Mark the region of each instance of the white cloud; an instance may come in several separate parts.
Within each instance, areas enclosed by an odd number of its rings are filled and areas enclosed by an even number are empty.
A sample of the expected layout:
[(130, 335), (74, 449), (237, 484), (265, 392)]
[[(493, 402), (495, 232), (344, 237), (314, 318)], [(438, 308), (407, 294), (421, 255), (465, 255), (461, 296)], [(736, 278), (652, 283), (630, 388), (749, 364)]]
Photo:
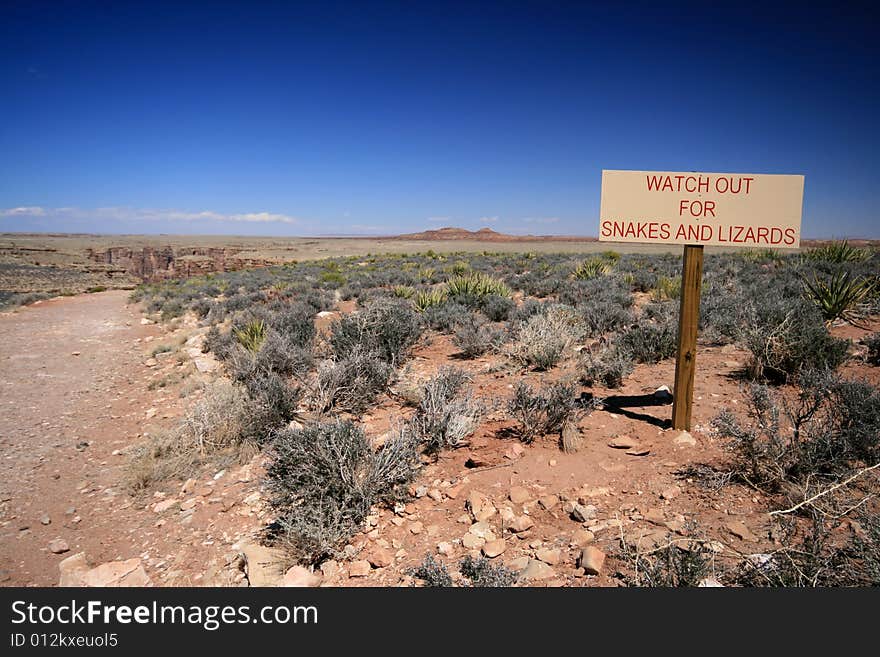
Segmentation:
[(559, 217), (527, 217), (522, 219), (524, 223), (547, 224), (551, 224), (559, 222)]
[(155, 221), (218, 222), (261, 223), (280, 223), (293, 224), (298, 222), (297, 218), (284, 214), (265, 212), (237, 213), (222, 213), (211, 211), (192, 212), (170, 209), (152, 209), (121, 207), (108, 207), (89, 209), (68, 207), (56, 208), (30, 207), (0, 209), (0, 217), (49, 217), (83, 219), (99, 218), (123, 221)]
[(44, 208), (38, 207), (14, 207), (16, 208), (0, 209), (0, 216), (4, 217), (17, 216), (45, 216), (46, 212)]
[(445, 216), (437, 216), (433, 217), (429, 217), (425, 220), (430, 223), (448, 223), (451, 221), (451, 217)]
[(488, 224), (497, 223), (500, 217), (496, 216), (485, 216), (478, 219), (478, 223), (484, 224)]

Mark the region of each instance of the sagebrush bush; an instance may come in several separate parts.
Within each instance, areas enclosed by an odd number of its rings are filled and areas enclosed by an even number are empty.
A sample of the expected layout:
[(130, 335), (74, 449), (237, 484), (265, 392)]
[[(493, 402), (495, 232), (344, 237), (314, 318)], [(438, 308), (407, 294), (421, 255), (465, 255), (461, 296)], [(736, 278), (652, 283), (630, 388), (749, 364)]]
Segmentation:
[(548, 370), (555, 366), (562, 358), (566, 349), (572, 344), (576, 337), (576, 332), (574, 327), (575, 315), (570, 308), (562, 306), (555, 306), (544, 309), (542, 313), (533, 315), (516, 329), (515, 340), (506, 347), (508, 355), (525, 366), (540, 370)]
[(876, 365), (880, 365), (880, 332), (876, 332), (863, 338), (862, 342), (867, 348), (866, 360), (871, 364)]
[(435, 452), (445, 448), (455, 447), (465, 438), (476, 430), (483, 410), (471, 401), (469, 386), (470, 377), (462, 370), (450, 367), (443, 367), (424, 387), (415, 413), (407, 424), (407, 429), (417, 440), (425, 445), (426, 451)]
[(792, 398), (779, 398), (766, 385), (752, 384), (747, 391), (748, 424), (744, 424), (728, 410), (722, 411), (712, 423), (720, 435), (730, 439), (730, 446), (735, 457), (735, 470), (749, 481), (772, 490), (784, 490), (788, 484), (836, 476), (847, 472), (857, 464), (873, 464), (880, 460), (880, 392), (867, 382), (842, 379), (831, 371), (804, 371), (797, 379), (797, 394)]
[(335, 555), (343, 543), (362, 526), (373, 505), (404, 499), (406, 487), (414, 477), (419, 466), (417, 443), (404, 432), (388, 442), (377, 453), (372, 450), (362, 430), (353, 423), (336, 421), (312, 426), (297, 430), (288, 429), (277, 434), (273, 442), (266, 478), (270, 505), (278, 516), (276, 540), (285, 547), (294, 559), (310, 563)]
[(148, 441), (135, 449), (128, 465), (127, 480), (129, 487), (136, 491), (143, 491), (164, 480), (187, 476), (206, 460), (221, 452), (230, 453), (238, 459), (254, 454), (255, 448), (250, 441), (249, 425), (253, 407), (248, 395), (241, 386), (224, 381), (207, 385), (203, 397), (189, 407), (177, 425), (171, 429), (154, 434)]
[(490, 321), (499, 322), (508, 320), (511, 314), (516, 307), (515, 302), (509, 297), (496, 294), (489, 294), (482, 299), (480, 306), (481, 311)]
[(408, 571), (409, 575), (417, 579), (422, 581), (425, 587), (453, 587), (453, 581), (446, 566), (436, 560), (432, 555), (427, 554), (419, 566)]
[(466, 307), (460, 304), (453, 302), (446, 302), (440, 305), (435, 305), (426, 309), (422, 315), (423, 320), (427, 326), (437, 331), (445, 333), (451, 332), (459, 325), (462, 320), (470, 314), (470, 310)]
[(342, 410), (357, 414), (365, 412), (374, 402), (376, 397), (387, 388), (393, 374), (393, 368), (375, 353), (362, 347), (356, 347), (341, 359), (324, 361), (318, 367), (312, 396), (317, 410), (322, 413), (332, 410)]
[(458, 326), (453, 337), (453, 344), (460, 349), (463, 357), (469, 359), (478, 357), (488, 352), (493, 351), (501, 345), (504, 339), (504, 331), (491, 326), (474, 314), (469, 314)]
[(517, 422), (516, 431), (522, 442), (530, 443), (540, 436), (560, 431), (566, 422), (576, 420), (579, 408), (579, 402), (576, 388), (572, 383), (557, 382), (535, 392), (526, 382), (519, 381), (507, 406), (508, 414)]
[(476, 588), (493, 587), (512, 587), (516, 580), (516, 573), (500, 564), (496, 566), (484, 557), (474, 558), (468, 554), (459, 564), (459, 569), (462, 575), (469, 581), (471, 586)]
[(634, 366), (632, 354), (616, 345), (602, 347), (597, 354), (592, 351), (585, 352), (580, 361), (581, 381), (588, 386), (592, 386), (597, 383), (608, 388), (620, 388), (627, 376), (632, 373)]
[(364, 310), (352, 313), (337, 320), (331, 326), (330, 342), (337, 359), (344, 359), (357, 349), (373, 352), (380, 358), (393, 367), (404, 361), (421, 334), (421, 324), (417, 315), (407, 303), (391, 299), (377, 299), (367, 306)]
[(657, 323), (642, 321), (619, 335), (614, 343), (622, 353), (626, 353), (635, 361), (641, 363), (655, 363), (675, 355), (677, 348), (677, 326), (671, 322), (663, 322)]
[(752, 354), (748, 369), (750, 376), (755, 379), (765, 379), (774, 382), (784, 382), (804, 369), (835, 369), (847, 359), (848, 341), (835, 338), (830, 335), (820, 315), (813, 305), (797, 298), (793, 299), (768, 295), (752, 308), (752, 316), (741, 333), (740, 341)]

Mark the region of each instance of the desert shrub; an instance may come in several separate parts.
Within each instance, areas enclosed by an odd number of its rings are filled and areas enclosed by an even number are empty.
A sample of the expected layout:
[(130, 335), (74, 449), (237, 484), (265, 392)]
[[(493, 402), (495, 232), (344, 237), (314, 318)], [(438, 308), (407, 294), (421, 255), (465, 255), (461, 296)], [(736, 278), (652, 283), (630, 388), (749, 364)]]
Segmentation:
[(517, 423), (516, 432), (523, 442), (530, 443), (540, 436), (560, 431), (565, 423), (576, 419), (579, 407), (576, 387), (572, 384), (561, 382), (553, 383), (543, 389), (535, 391), (525, 382), (520, 381), (516, 386), (507, 407), (508, 413)]
[(274, 372), (287, 376), (302, 376), (313, 366), (314, 358), (310, 350), (290, 340), (290, 338), (270, 330), (267, 334), (259, 350), (254, 356), (254, 365), (256, 369), (265, 372)]
[(244, 382), (250, 398), (248, 414), (244, 422), (244, 435), (253, 442), (261, 444), (270, 439), (274, 432), (294, 419), (304, 392), (301, 387), (290, 382), (275, 372), (260, 371)]
[(625, 350), (615, 345), (602, 348), (597, 354), (590, 351), (585, 352), (580, 361), (581, 381), (588, 386), (592, 386), (597, 383), (608, 388), (620, 388), (627, 376), (633, 372), (633, 357)]
[(774, 382), (783, 382), (805, 369), (836, 369), (847, 357), (848, 342), (831, 336), (815, 306), (799, 299), (789, 299), (768, 295), (751, 308), (752, 315), (741, 333), (740, 340), (752, 355), (748, 369), (750, 376), (755, 379), (764, 379)]
[(873, 365), (880, 365), (880, 332), (876, 332), (863, 338), (862, 342), (867, 348), (866, 360)]
[(485, 316), (490, 320), (495, 322), (506, 321), (516, 306), (515, 302), (509, 297), (495, 294), (490, 294), (483, 298), (479, 308)]
[(851, 324), (858, 325), (865, 317), (864, 308), (873, 290), (874, 282), (862, 276), (853, 277), (851, 272), (841, 270), (836, 272), (827, 280), (814, 274), (812, 279), (805, 279), (804, 285), (807, 297), (815, 304), (826, 321), (841, 319)]
[(617, 330), (631, 323), (634, 319), (632, 313), (625, 307), (618, 304), (606, 301), (597, 301), (590, 303), (585, 303), (578, 306), (578, 310), (588, 336), (594, 337), (603, 335), (609, 332)]
[(789, 484), (837, 476), (847, 472), (857, 463), (874, 463), (880, 460), (880, 391), (865, 382), (841, 379), (830, 371), (805, 371), (798, 377), (796, 394), (793, 399), (779, 398), (765, 385), (753, 384), (748, 388), (747, 403), (748, 423), (742, 423), (729, 411), (722, 411), (712, 423), (720, 435), (729, 439), (736, 471), (749, 481), (772, 490), (784, 490)]
[(187, 476), (202, 463), (221, 452), (231, 453), (235, 456), (249, 456), (255, 451), (249, 441), (247, 427), (252, 411), (252, 405), (248, 395), (242, 387), (228, 382), (217, 382), (206, 387), (204, 397), (188, 408), (178, 424), (173, 429), (155, 434), (144, 444), (136, 448), (128, 465), (127, 482), (130, 488), (136, 492), (143, 491), (164, 480)]
[(620, 351), (630, 356), (637, 362), (644, 363), (655, 363), (674, 355), (677, 349), (677, 327), (671, 322), (662, 322), (658, 323), (640, 322), (619, 335), (615, 342)]
[(522, 304), (514, 310), (509, 318), (510, 324), (515, 327), (525, 323), (533, 316), (543, 313), (547, 304), (535, 299), (526, 299)]
[(422, 315), (425, 324), (431, 328), (440, 332), (450, 332), (454, 330), (464, 318), (468, 316), (470, 312), (468, 308), (460, 304), (453, 302), (445, 302), (444, 304), (428, 307)]
[(525, 366), (541, 370), (551, 369), (561, 360), (565, 351), (575, 339), (574, 314), (569, 308), (561, 306), (551, 306), (541, 313), (532, 316), (516, 329), (515, 339), (507, 348), (508, 355)]
[(482, 411), (480, 407), (470, 401), (469, 378), (464, 371), (456, 368), (444, 367), (425, 385), (415, 413), (407, 425), (407, 429), (416, 439), (425, 444), (427, 452), (435, 452), (445, 448), (455, 447), (477, 428)]
[(386, 443), (380, 451), (374, 453), (362, 430), (353, 423), (336, 421), (312, 426), (297, 430), (290, 429), (280, 432), (273, 441), (266, 477), (270, 505), (278, 516), (274, 539), (286, 548), (294, 560), (312, 563), (335, 554), (339, 547), (360, 528), (373, 505), (395, 501), (404, 497), (406, 487), (415, 475), (419, 464), (417, 444), (404, 432)]
[(453, 587), (453, 582), (446, 565), (436, 561), (432, 555), (428, 554), (419, 566), (408, 571), (409, 575), (422, 581), (426, 587)]
[(339, 359), (343, 359), (359, 348), (373, 353), (393, 367), (401, 363), (409, 354), (412, 347), (421, 335), (421, 325), (417, 314), (405, 303), (390, 299), (380, 299), (373, 302), (364, 310), (347, 315), (332, 323), (330, 340), (335, 356)]
[(622, 540), (620, 557), (627, 567), (622, 579), (628, 586), (643, 587), (695, 587), (712, 574), (713, 553), (699, 541), (693, 541), (687, 546), (676, 545), (671, 539), (668, 545), (644, 555), (633, 546)]
[(471, 313), (457, 326), (453, 339), (454, 345), (460, 349), (463, 357), (469, 359), (478, 357), (499, 347), (504, 339), (504, 333), (499, 329), (493, 327)]
[(315, 311), (313, 306), (302, 302), (286, 303), (276, 312), (270, 315), (267, 321), (270, 327), (282, 337), (288, 344), (307, 348), (311, 346), (316, 334), (314, 319)]
[(314, 404), (319, 412), (326, 412), (333, 409), (348, 411), (355, 414), (362, 414), (372, 405), (376, 397), (387, 388), (393, 373), (393, 368), (374, 353), (363, 348), (356, 348), (345, 357), (337, 360), (328, 360), (319, 364), (315, 380), (313, 395)]
[(461, 574), (469, 580), (471, 586), (479, 588), (492, 587), (512, 587), (516, 580), (516, 573), (502, 565), (495, 566), (487, 559), (483, 557), (474, 558), (468, 554), (460, 563), (459, 568)]

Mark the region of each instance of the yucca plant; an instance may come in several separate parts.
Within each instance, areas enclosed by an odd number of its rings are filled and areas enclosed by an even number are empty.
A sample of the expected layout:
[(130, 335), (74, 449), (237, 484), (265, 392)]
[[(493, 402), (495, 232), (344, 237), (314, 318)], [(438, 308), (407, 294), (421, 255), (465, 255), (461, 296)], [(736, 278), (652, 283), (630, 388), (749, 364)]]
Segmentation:
[(812, 280), (804, 280), (806, 296), (816, 304), (826, 321), (831, 322), (837, 319), (841, 319), (855, 326), (863, 327), (862, 321), (865, 315), (861, 308), (874, 289), (874, 283), (862, 276), (853, 278), (850, 271), (838, 271), (827, 281), (814, 275)]
[(583, 261), (577, 265), (573, 272), (574, 278), (578, 280), (588, 280), (608, 274), (612, 268), (612, 263), (602, 257), (593, 257)]
[(419, 275), (421, 282), (430, 282), (433, 278), (436, 272), (435, 268), (427, 267), (420, 268)]
[(431, 290), (420, 290), (414, 295), (413, 302), (414, 309), (418, 312), (423, 312), (431, 307), (441, 305), (446, 301), (447, 295), (444, 289), (440, 288)]
[(849, 245), (847, 240), (833, 242), (825, 246), (812, 249), (805, 252), (805, 257), (810, 260), (819, 260), (832, 263), (862, 262), (870, 258), (872, 254), (869, 250), (856, 248)]
[(656, 300), (666, 300), (679, 298), (681, 294), (681, 277), (668, 277), (662, 276), (658, 278), (656, 287), (652, 290), (653, 296)]
[(410, 286), (404, 285), (396, 285), (393, 289), (393, 295), (397, 298), (408, 299), (412, 298), (415, 294), (415, 289)]
[(480, 272), (476, 272), (466, 275), (453, 277), (447, 281), (445, 288), (448, 295), (454, 297), (460, 296), (481, 298), (491, 295), (510, 297), (512, 293), (511, 289), (501, 280)]
[(253, 353), (258, 352), (266, 338), (266, 326), (263, 320), (252, 320), (243, 327), (234, 329), (234, 334), (236, 339), (244, 348)]

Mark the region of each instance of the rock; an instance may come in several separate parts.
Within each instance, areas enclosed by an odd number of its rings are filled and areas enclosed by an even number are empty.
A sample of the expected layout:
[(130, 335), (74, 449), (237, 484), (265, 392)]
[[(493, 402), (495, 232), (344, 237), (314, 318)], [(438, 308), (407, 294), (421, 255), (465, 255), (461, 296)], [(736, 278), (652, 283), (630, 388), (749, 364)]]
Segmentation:
[(369, 562), (365, 560), (357, 560), (351, 562), (349, 566), (349, 577), (365, 577), (370, 573), (371, 567)]
[(537, 559), (551, 566), (554, 566), (559, 564), (561, 560), (561, 550), (552, 548), (542, 548), (535, 551), (535, 555)]
[(625, 452), (627, 455), (634, 456), (645, 456), (650, 454), (650, 449), (645, 447), (635, 447), (630, 449)]
[(653, 394), (654, 398), (660, 401), (667, 403), (671, 403), (673, 400), (673, 395), (667, 385), (664, 385), (657, 388)]
[(513, 559), (507, 564), (509, 568), (518, 573), (522, 572), (528, 565), (531, 560), (530, 557), (524, 555)]
[(631, 449), (639, 446), (639, 442), (635, 439), (629, 436), (617, 436), (608, 443), (608, 446), (617, 449)]
[(60, 577), (59, 586), (64, 587), (77, 587), (84, 586), (82, 578), (85, 573), (89, 570), (89, 566), (87, 562), (85, 552), (79, 552), (62, 560), (59, 564)]
[(707, 577), (700, 581), (697, 585), (699, 587), (725, 587), (719, 580), (714, 577)]
[(438, 489), (432, 489), (428, 491), (428, 497), (438, 503), (441, 503), (443, 500), (443, 493)]
[(192, 478), (188, 478), (181, 488), (181, 494), (188, 494), (192, 492), (195, 488), (197, 483), (196, 479)]
[(299, 565), (293, 566), (285, 573), (281, 583), (285, 587), (289, 587), (312, 588), (320, 586), (323, 578), (304, 567)]
[(504, 457), (510, 460), (517, 460), (523, 456), (525, 449), (518, 443), (513, 443), (504, 453)]
[(522, 504), (531, 499), (531, 493), (527, 488), (520, 486), (510, 488), (509, 495), (509, 500), (515, 504)]
[(181, 510), (186, 510), (191, 509), (195, 507), (197, 503), (197, 498), (191, 498), (186, 500), (180, 504)]
[(193, 360), (197, 370), (201, 373), (210, 373), (217, 369), (218, 363), (215, 359), (203, 356)]
[(575, 503), (570, 514), (572, 518), (578, 522), (586, 522), (596, 516), (598, 509), (593, 505), (584, 505), (579, 503)]
[(486, 542), (484, 538), (475, 535), (470, 533), (466, 533), (462, 538), (461, 542), (464, 547), (471, 550), (480, 549)]
[(140, 323), (142, 325), (150, 325), (156, 323), (151, 320), (145, 317), (141, 318)]
[(533, 527), (535, 523), (530, 517), (523, 515), (514, 518), (511, 522), (507, 524), (507, 528), (514, 533), (519, 533), (527, 531)]
[(725, 526), (728, 530), (731, 533), (742, 540), (749, 542), (758, 542), (759, 538), (749, 530), (742, 521), (729, 521)]
[(68, 543), (64, 540), (60, 538), (57, 538), (50, 541), (48, 545), (48, 549), (55, 554), (61, 554), (69, 551), (70, 549)]
[(145, 415), (146, 419), (150, 419), (156, 416), (158, 412), (156, 408), (149, 408), (145, 413)]
[(80, 356), (81, 354), (81, 352), (79, 351), (74, 351), (70, 353), (72, 354), (70, 355), (75, 356)]
[(468, 496), (466, 504), (473, 518), (477, 522), (486, 521), (497, 513), (497, 509), (488, 497), (479, 491), (471, 491)]
[(421, 485), (422, 486), (415, 487), (413, 491), (413, 495), (418, 499), (426, 496), (428, 492), (427, 486)]
[(461, 491), (461, 485), (456, 485), (450, 486), (444, 490), (446, 496), (451, 499), (456, 500)]
[(582, 551), (578, 561), (578, 567), (583, 568), (586, 575), (597, 575), (601, 573), (606, 556), (604, 552), (593, 546), (587, 546)]
[(178, 505), (180, 501), (172, 497), (171, 499), (160, 501), (153, 505), (153, 511), (157, 513), (162, 513)]
[(375, 545), (364, 555), (367, 561), (375, 568), (384, 568), (391, 565), (394, 561), (394, 555), (387, 549), (377, 545)]
[(280, 582), (284, 573), (281, 566), (285, 557), (282, 551), (253, 543), (246, 543), (240, 547), (245, 558), (246, 574), (251, 587), (262, 587), (277, 586)]
[(664, 512), (660, 509), (656, 508), (649, 508), (644, 514), (644, 519), (653, 524), (660, 525), (665, 524), (665, 516)]
[(543, 509), (547, 510), (551, 510), (559, 504), (559, 498), (555, 495), (546, 495), (548, 496), (543, 496), (538, 499), (538, 503)]
[(678, 485), (673, 485), (663, 490), (660, 494), (660, 498), (666, 500), (672, 500), (680, 494), (681, 490)]
[(151, 368), (155, 367), (158, 365), (158, 361), (154, 358), (149, 358), (144, 363), (146, 367)]
[(583, 529), (578, 529), (573, 532), (571, 540), (571, 543), (578, 547), (582, 547), (593, 542), (595, 538), (593, 532)]
[(419, 534), (423, 531), (424, 527), (422, 522), (418, 521), (414, 521), (409, 523), (408, 527), (410, 532), (415, 535)]
[(681, 431), (673, 440), (674, 444), (690, 446), (696, 446), (697, 442), (695, 438), (687, 431)]
[(320, 569), (324, 578), (329, 579), (338, 575), (341, 571), (341, 566), (337, 561), (333, 560), (329, 560), (324, 562), (320, 565)]
[(454, 554), (455, 550), (454, 545), (450, 542), (440, 542), (437, 546), (438, 553), (445, 556), (450, 557)]
[(488, 558), (494, 558), (503, 554), (506, 549), (506, 542), (501, 538), (486, 542), (482, 549), (483, 554)]
[(40, 519), (40, 523), (43, 525), (47, 525), (51, 524), (51, 519), (49, 515), (47, 514), (43, 514)]
[(486, 539), (488, 534), (492, 533), (491, 527), (488, 523), (484, 522), (479, 522), (472, 524), (468, 531), (468, 533), (472, 534), (480, 538)]
[(81, 579), (84, 586), (91, 587), (140, 587), (149, 586), (151, 583), (139, 558), (133, 558), (128, 560), (111, 562), (102, 564), (84, 573)]
[(520, 574), (520, 578), (524, 580), (543, 580), (550, 579), (556, 576), (556, 574), (552, 567), (541, 561), (532, 558)]

